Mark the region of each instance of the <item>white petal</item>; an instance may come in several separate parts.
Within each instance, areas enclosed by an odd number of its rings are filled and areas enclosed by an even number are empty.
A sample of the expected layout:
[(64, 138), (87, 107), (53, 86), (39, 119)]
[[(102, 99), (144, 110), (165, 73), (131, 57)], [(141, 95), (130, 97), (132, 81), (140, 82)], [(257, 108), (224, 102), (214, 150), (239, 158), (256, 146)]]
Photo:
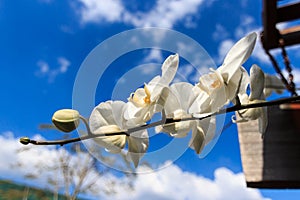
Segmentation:
[(142, 107), (138, 107), (133, 104), (134, 103), (128, 102), (127, 103), (126, 109), (124, 112), (124, 118), (126, 119), (126, 123), (127, 127), (131, 127), (144, 124), (146, 122), (149, 120), (150, 120), (150, 114), (152, 117), (153, 113), (151, 112), (151, 108), (153, 111), (153, 106)]
[[(210, 105), (211, 99), (209, 95), (205, 92), (202, 90), (201, 90), (198, 95), (197, 97), (190, 107), (188, 113), (193, 114), (197, 114), (201, 113), (210, 112)], [(195, 86), (195, 89), (199, 87), (197, 86)]]
[[(116, 102), (111, 101), (107, 101), (98, 105), (98, 106), (94, 108), (90, 117), (89, 122), (90, 129), (93, 134), (105, 134), (121, 132), (121, 126), (119, 125), (124, 124), (122, 114), (123, 116), (123, 107), (126, 103), (120, 101)], [(94, 141), (111, 152), (118, 153), (125, 146), (126, 138), (124, 135), (117, 135), (115, 136), (103, 136), (94, 139)], [(116, 122), (118, 119), (118, 123)]]
[(216, 126), (216, 117), (214, 116), (212, 117), (210, 117), (199, 121), (198, 123), (199, 125), (202, 129), (205, 135), (205, 144), (208, 144), (211, 140), (215, 138)]
[(231, 48), (226, 56), (222, 65), (218, 69), (227, 83), (228, 83), (231, 78), (236, 72), (241, 65), (249, 58), (252, 52), (256, 42), (257, 34), (253, 32), (240, 40)]
[(205, 145), (205, 136), (203, 131), (201, 127), (199, 126), (194, 126), (193, 130), (192, 131), (192, 137), (190, 141), (189, 146), (196, 151), (197, 155), (198, 154), (201, 152)]
[[(126, 136), (124, 135), (114, 135), (112, 136), (103, 136), (96, 138), (93, 139), (96, 143), (100, 145), (101, 147), (106, 148), (106, 150), (112, 153), (118, 153), (124, 148), (126, 141)], [(120, 128), (115, 125), (110, 125), (108, 126), (104, 126), (94, 131), (94, 134), (104, 134), (115, 133), (120, 132)]]
[(265, 77), (263, 72), (262, 71), (257, 65), (253, 65), (250, 70), (250, 93), (249, 98), (250, 102), (252, 100), (258, 99), (260, 100), (264, 99), (264, 94), (263, 92), (265, 83), (264, 82), (264, 77)]
[(164, 89), (163, 87), (159, 96), (159, 98), (157, 98), (156, 102), (154, 102), (155, 104), (159, 106), (160, 107), (154, 107), (156, 108), (154, 112), (154, 113), (159, 112), (161, 112), (162, 108), (165, 104), (168, 98), (169, 94), (169, 89), (168, 87), (164, 87)]
[(263, 138), (266, 132), (266, 131), (268, 124), (268, 120), (267, 107), (263, 107), (265, 108), (262, 108), (262, 111), (261, 115), (259, 119), (259, 130), (262, 135), (262, 139)]
[(203, 120), (199, 121), (201, 122), (200, 127), (202, 127), (203, 130), (205, 134), (205, 146), (199, 156), (200, 158), (204, 158), (213, 148), (217, 142), (221, 133), (221, 131), (216, 131), (216, 118), (215, 116), (210, 118), (205, 119), (207, 120), (206, 122)]
[(226, 90), (225, 85), (222, 85), (221, 87), (216, 90), (210, 95), (211, 101), (211, 108), (210, 112), (212, 112), (212, 113), (217, 111), (221, 108), (226, 104), (228, 103), (227, 95), (228, 95)]
[(129, 136), (127, 137), (128, 141), (128, 155), (131, 159), (136, 167), (138, 166), (140, 158), (142, 157), (147, 150), (149, 145), (149, 139), (148, 134), (146, 130), (142, 130), (144, 131), (138, 131), (133, 133)]
[(161, 82), (162, 84), (166, 84), (168, 85), (173, 80), (178, 68), (179, 60), (179, 55), (177, 54), (173, 55), (170, 55), (164, 62), (161, 69), (162, 69), (162, 73)]
[(126, 129), (126, 127), (124, 127), (125, 121), (124, 117), (124, 113), (126, 109), (127, 104), (125, 102), (121, 101), (113, 101), (112, 104), (112, 114), (117, 126), (121, 128), (122, 129)]
[(164, 128), (160, 129), (156, 129), (160, 132), (164, 132), (169, 134), (170, 136), (179, 138), (186, 137), (187, 135), (193, 127), (195, 125), (195, 121), (180, 121), (182, 122), (177, 122), (166, 124), (162, 126)]
[(131, 94), (131, 95), (128, 99), (128, 101), (132, 102), (134, 104), (139, 107), (143, 107), (147, 106), (147, 102), (146, 104), (145, 99), (147, 96), (144, 88), (139, 88), (134, 92), (136, 93)]
[(167, 116), (168, 116), (175, 112), (175, 111), (180, 109), (186, 112), (186, 114), (192, 102), (195, 100), (196, 96), (196, 95), (193, 89), (195, 87), (189, 83), (183, 82), (179, 82), (181, 83), (176, 83), (171, 85), (170, 88), (169, 96), (168, 97), (164, 107)]
[(227, 84), (226, 88), (227, 94), (227, 99), (230, 101), (234, 100), (235, 96), (236, 97), (238, 89), (239, 89), (240, 84), (243, 79), (243, 77), (244, 73), (242, 71), (240, 67), (239, 67), (235, 74), (233, 74), (230, 80)]
[(90, 127), (92, 131), (100, 127), (113, 124), (116, 124), (115, 120), (112, 113), (112, 106), (111, 108), (112, 101), (106, 101), (108, 102), (103, 102), (101, 103), (93, 109), (92, 113), (91, 113), (89, 121), (90, 121)]
[[(244, 98), (245, 95), (248, 96), (246, 92), (249, 84), (250, 82), (250, 78), (247, 71), (242, 67), (240, 68), (242, 72), (241, 78), (240, 85), (238, 89), (238, 97), (239, 97), (241, 102), (242, 102), (241, 99)], [(234, 101), (234, 98), (233, 99)]]

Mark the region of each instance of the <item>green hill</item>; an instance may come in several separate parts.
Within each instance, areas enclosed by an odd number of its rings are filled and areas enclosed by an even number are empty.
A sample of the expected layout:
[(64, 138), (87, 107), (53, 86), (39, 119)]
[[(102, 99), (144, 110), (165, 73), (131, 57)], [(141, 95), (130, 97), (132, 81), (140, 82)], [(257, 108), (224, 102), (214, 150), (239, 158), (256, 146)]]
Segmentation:
[[(0, 200), (22, 200), (27, 198), (27, 200), (53, 200), (54, 195), (51, 191), (43, 190), (26, 186), (27, 185), (22, 185), (5, 180), (0, 180)], [(60, 195), (58, 197), (59, 200), (67, 200), (66, 196)]]

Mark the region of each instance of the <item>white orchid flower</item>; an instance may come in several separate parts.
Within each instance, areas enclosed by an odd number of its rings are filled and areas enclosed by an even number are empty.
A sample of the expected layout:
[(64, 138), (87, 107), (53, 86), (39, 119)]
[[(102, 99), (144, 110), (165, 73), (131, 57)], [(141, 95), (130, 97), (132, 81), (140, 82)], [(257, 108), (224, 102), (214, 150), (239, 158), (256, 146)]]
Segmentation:
[[(265, 100), (264, 92), (263, 92), (265, 84), (265, 75), (261, 69), (256, 65), (253, 65), (250, 70), (250, 94), (249, 96), (245, 94), (245, 95), (241, 96), (241, 104), (249, 104), (253, 103), (264, 102)], [(251, 108), (239, 111), (238, 112), (238, 113), (241, 118), (242, 119), (235, 122), (243, 122), (251, 120), (255, 120), (258, 119), (259, 125), (259, 131), (263, 137), (266, 130), (268, 122), (267, 115), (267, 108), (265, 107), (261, 107), (257, 108)]]
[(199, 82), (196, 86), (202, 91), (195, 101), (191, 106), (190, 113), (211, 113), (216, 111), (231, 101), (235, 98), (239, 89), (244, 87), (248, 84), (245, 79), (241, 82), (245, 70), (243, 70), (242, 65), (250, 56), (252, 52), (255, 45), (257, 35), (256, 33), (252, 33), (238, 41), (230, 50), (226, 56), (223, 63), (220, 67), (215, 70), (211, 69), (212, 72), (204, 75), (200, 77)]
[(154, 113), (161, 111), (164, 104), (168, 95), (168, 87), (175, 75), (178, 67), (179, 59), (178, 53), (168, 57), (164, 62), (162, 66), (162, 75), (154, 77), (148, 84), (144, 83), (144, 88), (140, 88), (130, 95), (127, 109), (124, 114), (124, 116), (127, 121), (128, 125), (135, 125), (142, 124), (150, 120)]
[(147, 150), (149, 143), (148, 135), (147, 130), (143, 130), (134, 132), (127, 136), (123, 134), (117, 135), (110, 135), (108, 134), (123, 132), (127, 131), (128, 127), (126, 125), (125, 119), (123, 118), (123, 114), (126, 109), (127, 103), (120, 101), (109, 101), (101, 103), (95, 107), (91, 114), (89, 121), (90, 130), (94, 134), (107, 134), (106, 136), (102, 136), (94, 139), (95, 142), (108, 151), (112, 153), (120, 153), (125, 146), (127, 140), (128, 144), (128, 155), (133, 162), (137, 168), (140, 159)]
[[(156, 132), (165, 132), (174, 137), (185, 137), (192, 130), (192, 137), (189, 146), (195, 150), (199, 154), (207, 142), (213, 137), (214, 133), (214, 129), (208, 129), (210, 119), (206, 119), (199, 121), (200, 120), (195, 120), (181, 121), (165, 124), (156, 128)], [(194, 86), (190, 84), (185, 82), (177, 83), (170, 86), (170, 90), (169, 95), (165, 103), (164, 110), (167, 119), (170, 118), (176, 120), (180, 120), (192, 117), (192, 115), (188, 113), (188, 109), (197, 96), (199, 91), (198, 90), (194, 90)]]

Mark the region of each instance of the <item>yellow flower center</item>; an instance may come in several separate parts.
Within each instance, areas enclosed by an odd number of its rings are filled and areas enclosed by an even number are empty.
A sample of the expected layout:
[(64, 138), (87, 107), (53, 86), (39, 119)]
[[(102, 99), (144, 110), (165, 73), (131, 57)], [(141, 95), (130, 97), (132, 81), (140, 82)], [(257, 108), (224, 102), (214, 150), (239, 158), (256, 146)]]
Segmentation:
[(150, 92), (147, 86), (145, 84), (144, 88), (146, 96), (146, 97), (143, 98), (143, 99), (145, 103), (146, 104), (150, 104), (151, 102), (150, 98), (151, 96)]
[(212, 88), (219, 88), (221, 84), (219, 80), (215, 80), (211, 85)]

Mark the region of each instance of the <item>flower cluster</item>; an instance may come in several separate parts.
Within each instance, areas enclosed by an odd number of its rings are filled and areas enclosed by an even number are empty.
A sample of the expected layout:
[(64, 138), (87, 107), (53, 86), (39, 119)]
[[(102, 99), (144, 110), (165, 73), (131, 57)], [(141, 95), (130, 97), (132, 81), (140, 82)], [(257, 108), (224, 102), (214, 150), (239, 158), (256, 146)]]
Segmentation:
[[(198, 155), (202, 150), (214, 137), (216, 120), (213, 114), (217, 112), (230, 102), (241, 105), (256, 102), (264, 101), (264, 74), (257, 65), (253, 65), (250, 71), (250, 76), (242, 66), (252, 53), (257, 37), (256, 33), (252, 33), (237, 42), (230, 50), (224, 60), (223, 64), (218, 69), (211, 69), (210, 73), (201, 76), (198, 83), (194, 85), (186, 82), (172, 83), (177, 71), (179, 63), (179, 54), (169, 56), (163, 63), (161, 68), (162, 72), (161, 75), (154, 77), (149, 83), (145, 83), (143, 88), (139, 88), (130, 95), (127, 102), (117, 101), (109, 101), (103, 102), (94, 108), (90, 116), (88, 126), (92, 135), (100, 135), (93, 140), (109, 152), (114, 153), (118, 153), (126, 148), (128, 158), (137, 166), (141, 158), (147, 151), (149, 144), (149, 139), (147, 129), (139, 127), (145, 126), (155, 113), (161, 113), (164, 122), (155, 128), (157, 133), (163, 132), (168, 134), (173, 137), (185, 137), (191, 132), (192, 136), (189, 145)], [(233, 120), (236, 122), (241, 122), (255, 119), (259, 119), (262, 134), (264, 133), (267, 123), (265, 108), (253, 108), (239, 111), (240, 120)], [(250, 95), (247, 94), (247, 88), (250, 84)], [(209, 116), (204, 119), (199, 120), (199, 116)]]

